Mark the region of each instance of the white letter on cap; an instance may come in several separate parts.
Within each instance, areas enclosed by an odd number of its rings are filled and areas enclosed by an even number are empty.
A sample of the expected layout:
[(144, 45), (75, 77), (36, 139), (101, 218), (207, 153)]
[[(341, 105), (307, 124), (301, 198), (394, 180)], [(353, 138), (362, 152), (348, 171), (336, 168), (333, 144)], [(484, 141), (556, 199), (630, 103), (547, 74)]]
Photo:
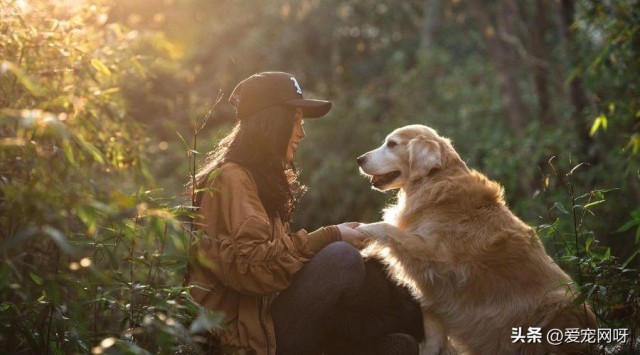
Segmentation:
[(298, 83), (294, 77), (291, 77), (292, 82), (293, 82), (296, 89), (296, 92), (301, 95), (302, 95), (302, 91)]

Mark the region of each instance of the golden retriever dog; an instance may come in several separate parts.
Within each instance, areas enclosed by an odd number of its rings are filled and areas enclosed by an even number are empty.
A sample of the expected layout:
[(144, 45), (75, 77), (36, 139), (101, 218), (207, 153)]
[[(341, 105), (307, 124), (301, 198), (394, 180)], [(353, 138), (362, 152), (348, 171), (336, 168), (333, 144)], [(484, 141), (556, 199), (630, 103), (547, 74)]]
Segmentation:
[[(362, 172), (370, 177), (374, 188), (383, 191), (399, 188), (396, 204), (384, 210), (384, 222), (360, 225), (359, 230), (373, 239), (365, 253), (381, 255), (393, 277), (410, 287), (421, 302), (426, 339), (423, 354), (465, 353), (485, 355), (510, 354), (554, 354), (587, 353), (589, 344), (576, 342), (549, 344), (546, 337), (549, 329), (597, 329), (595, 316), (587, 304), (577, 304), (578, 293), (570, 277), (549, 257), (535, 231), (513, 214), (505, 204), (502, 187), (479, 172), (469, 169), (454, 149), (450, 141), (438, 135), (434, 129), (420, 125), (410, 125), (396, 130), (387, 136), (382, 146), (357, 158)], [(518, 329), (527, 337), (525, 342), (512, 338)], [(541, 333), (541, 337), (531, 336), (530, 332)]]

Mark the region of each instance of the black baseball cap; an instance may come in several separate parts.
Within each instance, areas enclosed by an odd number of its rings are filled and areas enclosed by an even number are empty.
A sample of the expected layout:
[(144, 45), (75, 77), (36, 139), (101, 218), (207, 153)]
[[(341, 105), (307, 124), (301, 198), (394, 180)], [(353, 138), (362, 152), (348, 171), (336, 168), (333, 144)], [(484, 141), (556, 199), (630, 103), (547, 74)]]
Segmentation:
[(318, 118), (327, 114), (331, 108), (331, 102), (323, 100), (303, 99), (302, 90), (294, 76), (288, 73), (282, 72), (261, 72), (253, 75), (239, 83), (235, 88), (230, 96), (229, 101), (237, 109), (237, 118), (241, 120), (261, 110), (280, 104), (288, 105), (296, 107), (300, 107), (303, 111), (303, 117), (308, 118)]

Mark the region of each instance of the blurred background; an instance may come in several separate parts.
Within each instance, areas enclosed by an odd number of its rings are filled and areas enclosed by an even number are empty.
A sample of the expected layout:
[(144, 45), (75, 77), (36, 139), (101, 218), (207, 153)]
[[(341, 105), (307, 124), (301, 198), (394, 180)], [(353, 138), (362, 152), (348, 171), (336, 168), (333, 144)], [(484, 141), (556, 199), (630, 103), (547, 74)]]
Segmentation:
[[(302, 180), (309, 188), (294, 217), (295, 227), (310, 229), (346, 221), (374, 222), (394, 195), (376, 192), (358, 171), (354, 158), (378, 146), (390, 131), (405, 124), (426, 124), (450, 139), (467, 164), (503, 184), (508, 205), (525, 221), (536, 228), (550, 253), (579, 279), (585, 295), (597, 304), (601, 320), (616, 324), (638, 324), (638, 283), (636, 267), (640, 240), (640, 91), (640, 7), (638, 1), (502, 0), (262, 0), (1, 0), (0, 15), (0, 228), (5, 256), (0, 278), (4, 280), (2, 313), (9, 319), (33, 319), (20, 327), (34, 338), (8, 348), (68, 349), (64, 339), (84, 339), (88, 350), (102, 351), (127, 339), (116, 324), (128, 329), (152, 325), (172, 328), (144, 303), (123, 302), (146, 291), (134, 290), (134, 280), (158, 293), (169, 281), (177, 283), (186, 263), (186, 239), (179, 225), (188, 214), (189, 196), (184, 195), (185, 184), (206, 155), (235, 123), (234, 109), (226, 100), (237, 82), (259, 71), (286, 71), (296, 76), (307, 98), (331, 99), (334, 109), (323, 119), (306, 121), (307, 136), (296, 157)], [(65, 313), (59, 310), (65, 292), (86, 300), (105, 323), (65, 326)], [(178, 296), (168, 291), (163, 294), (164, 315), (177, 311), (186, 323), (200, 312), (195, 304), (183, 315), (167, 302)], [(109, 277), (122, 277), (118, 291), (99, 289)], [(82, 290), (76, 284), (91, 276), (94, 289)], [(100, 349), (100, 340), (111, 334), (116, 339)], [(201, 313), (200, 325), (215, 322)], [(143, 323), (149, 313), (160, 323)], [(71, 284), (59, 289), (61, 276)], [(57, 323), (62, 335), (53, 342)], [(176, 239), (165, 248), (163, 237)]]
[(638, 12), (635, 1), (600, 2), (580, 1), (448, 1), (444, 0), (396, 1), (208, 1), (132, 0), (112, 3), (108, 21), (126, 24), (128, 31), (137, 32), (145, 77), (128, 79), (122, 90), (130, 118), (145, 124), (151, 158), (148, 167), (157, 183), (170, 195), (179, 193), (190, 173), (176, 131), (189, 138), (195, 118), (208, 110), (219, 94), (223, 96), (201, 136), (198, 151), (205, 154), (235, 122), (233, 109), (226, 101), (235, 84), (253, 73), (269, 70), (287, 71), (297, 76), (306, 96), (333, 100), (334, 108), (325, 120), (307, 121), (308, 135), (297, 158), (303, 180), (310, 188), (295, 218), (298, 227), (311, 228), (347, 220), (375, 221), (382, 206), (391, 196), (372, 192), (366, 180), (358, 175), (355, 157), (379, 145), (387, 133), (400, 126), (414, 123), (427, 124), (451, 139), (467, 164), (504, 184), (508, 201), (520, 216), (532, 223), (548, 209), (539, 192), (563, 188), (543, 183), (552, 157), (563, 174), (579, 163), (586, 163), (575, 177), (581, 194), (592, 189), (619, 189), (610, 193), (611, 202), (599, 207), (598, 213), (607, 216), (598, 234), (604, 238), (627, 221), (640, 200), (637, 159), (638, 139)]

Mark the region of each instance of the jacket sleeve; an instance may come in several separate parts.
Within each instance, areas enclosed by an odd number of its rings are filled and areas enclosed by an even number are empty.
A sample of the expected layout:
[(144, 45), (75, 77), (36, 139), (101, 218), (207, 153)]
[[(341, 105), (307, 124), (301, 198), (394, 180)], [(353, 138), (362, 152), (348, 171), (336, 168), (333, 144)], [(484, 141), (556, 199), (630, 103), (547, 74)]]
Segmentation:
[[(319, 245), (323, 246), (334, 240), (323, 228), (310, 234), (303, 230), (289, 234), (282, 228), (276, 228), (270, 222), (258, 195), (256, 187), (251, 177), (243, 169), (236, 167), (223, 172), (216, 180), (214, 192), (203, 197), (201, 209), (201, 217), (206, 234), (219, 245), (215, 248), (199, 248), (199, 257), (210, 260), (212, 265), (210, 271), (227, 286), (242, 294), (261, 295), (272, 294), (288, 287), (294, 275), (317, 251)], [(310, 237), (314, 242), (310, 244)]]

